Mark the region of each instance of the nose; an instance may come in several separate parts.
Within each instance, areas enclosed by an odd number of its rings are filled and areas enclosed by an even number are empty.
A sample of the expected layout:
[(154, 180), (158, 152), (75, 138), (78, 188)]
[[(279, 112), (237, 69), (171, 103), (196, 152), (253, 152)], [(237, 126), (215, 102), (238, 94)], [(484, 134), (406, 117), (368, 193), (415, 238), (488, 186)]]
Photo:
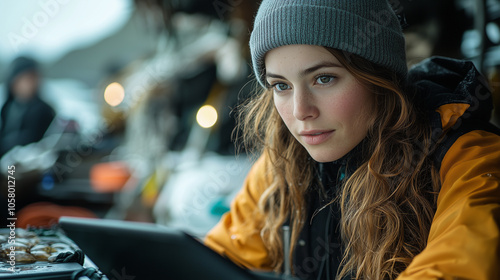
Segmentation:
[(293, 114), (296, 119), (301, 120), (314, 119), (318, 117), (319, 111), (315, 103), (314, 97), (310, 91), (305, 88), (303, 89), (299, 89), (294, 92), (294, 97), (293, 102), (294, 100)]

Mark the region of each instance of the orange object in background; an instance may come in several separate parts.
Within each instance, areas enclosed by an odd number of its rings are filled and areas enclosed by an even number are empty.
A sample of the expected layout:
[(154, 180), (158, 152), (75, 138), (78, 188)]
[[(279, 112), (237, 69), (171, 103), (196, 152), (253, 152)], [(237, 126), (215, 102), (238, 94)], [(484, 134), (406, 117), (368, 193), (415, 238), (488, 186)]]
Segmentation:
[(121, 190), (132, 175), (128, 167), (125, 163), (118, 161), (114, 162), (100, 163), (93, 166), (90, 171), (90, 182), (93, 189), (98, 192), (115, 192)]
[(48, 228), (58, 223), (59, 218), (62, 216), (83, 217), (88, 218), (98, 218), (93, 212), (85, 208), (70, 206), (61, 206), (53, 203), (45, 202), (35, 202), (37, 203), (30, 204), (22, 208), (17, 214), (16, 228), (27, 228), (27, 226), (36, 227)]

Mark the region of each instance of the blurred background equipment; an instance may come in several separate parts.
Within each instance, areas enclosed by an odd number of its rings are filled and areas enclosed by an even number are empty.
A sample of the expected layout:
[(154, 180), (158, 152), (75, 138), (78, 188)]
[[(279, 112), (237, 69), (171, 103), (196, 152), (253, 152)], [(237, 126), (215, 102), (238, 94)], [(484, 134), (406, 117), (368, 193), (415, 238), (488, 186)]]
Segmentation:
[[(76, 207), (91, 211), (96, 217), (143, 221), (180, 227), (202, 237), (228, 209), (231, 198), (240, 188), (251, 162), (243, 152), (235, 160), (235, 147), (231, 137), (235, 122), (232, 113), (252, 90), (247, 44), (251, 23), (257, 4), (246, 1), (142, 1), (118, 0), (105, 3), (48, 0), (32, 2), (29, 8), (1, 3), (10, 14), (5, 16), (12, 24), (0, 30), (5, 35), (1, 41), (0, 74), (7, 71), (3, 61), (11, 61), (14, 55), (26, 53), (38, 60), (45, 79), (40, 83), (40, 99), (55, 109), (56, 116), (44, 135), (29, 145), (16, 140), (16, 149), (3, 146), (7, 151), (1, 163), (17, 165), (19, 207), (28, 209), (18, 213), (33, 222), (32, 210), (47, 207), (46, 213), (54, 213), (54, 207)], [(196, 215), (187, 219), (180, 209), (196, 209)], [(3, 104), (7, 95), (3, 91), (0, 100)], [(50, 225), (54, 219), (39, 219)]]

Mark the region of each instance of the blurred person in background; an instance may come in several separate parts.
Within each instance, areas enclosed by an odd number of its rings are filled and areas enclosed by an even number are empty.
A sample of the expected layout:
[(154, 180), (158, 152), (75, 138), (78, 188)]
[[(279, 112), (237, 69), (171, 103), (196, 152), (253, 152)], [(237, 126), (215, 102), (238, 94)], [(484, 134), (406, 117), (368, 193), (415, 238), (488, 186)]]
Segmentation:
[(6, 102), (2, 105), (0, 113), (0, 157), (17, 145), (26, 145), (41, 140), (55, 116), (55, 112), (52, 107), (45, 102), (39, 97), (40, 83), (40, 73), (38, 63), (32, 58), (22, 56), (17, 58), (12, 63), (6, 81)]

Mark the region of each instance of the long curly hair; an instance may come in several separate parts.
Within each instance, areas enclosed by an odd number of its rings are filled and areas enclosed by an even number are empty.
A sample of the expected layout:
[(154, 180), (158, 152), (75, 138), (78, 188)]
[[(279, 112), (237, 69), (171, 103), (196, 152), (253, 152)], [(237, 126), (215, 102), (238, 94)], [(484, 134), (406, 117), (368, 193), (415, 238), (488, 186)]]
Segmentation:
[[(357, 56), (326, 47), (360, 83), (375, 93), (376, 107), (375, 120), (369, 130), (363, 149), (365, 158), (342, 185), (340, 193), (331, 203), (339, 203), (341, 210), (341, 235), (344, 255), (337, 275), (339, 279), (347, 275), (353, 275), (357, 279), (394, 279), (404, 270), (415, 256), (424, 249), (435, 209), (435, 197), (440, 185), (438, 173), (433, 166), (429, 156), (432, 152), (431, 132), (423, 113), (415, 105), (410, 94), (403, 92), (401, 80), (390, 71)], [(306, 218), (306, 194), (311, 185), (320, 183), (314, 170), (314, 162), (305, 149), (290, 133), (274, 107), (272, 89), (265, 89), (254, 94), (240, 109), (238, 130), (247, 150), (256, 148), (259, 154), (264, 154), (270, 160), (273, 180), (262, 195), (257, 206), (266, 218), (260, 232), (276, 271), (280, 271), (285, 257), (292, 259), (293, 252)], [(283, 256), (282, 226), (288, 219), (291, 229), (291, 251), (289, 256)]]

